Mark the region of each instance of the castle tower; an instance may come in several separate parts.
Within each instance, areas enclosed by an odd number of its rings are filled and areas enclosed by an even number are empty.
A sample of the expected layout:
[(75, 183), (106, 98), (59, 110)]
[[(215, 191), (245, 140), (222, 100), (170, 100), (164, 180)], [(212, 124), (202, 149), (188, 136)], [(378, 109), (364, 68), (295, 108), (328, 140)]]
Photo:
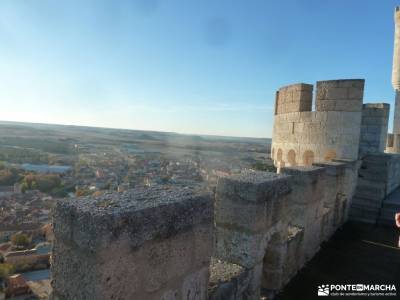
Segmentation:
[(392, 75), (392, 85), (394, 89), (396, 94), (395, 101), (394, 115), (393, 128), (393, 132), (394, 136), (400, 133), (400, 7), (396, 7), (394, 17), (395, 25), (394, 48), (393, 58)]
[(280, 88), (276, 95), (274, 124), (271, 151), (271, 156), (277, 169), (290, 166), (309, 166), (315, 163), (324, 163), (337, 159), (358, 160), (361, 123), (362, 119), (364, 84), (364, 79), (343, 79), (337, 80), (318, 81), (316, 85), (316, 110), (312, 112), (313, 85), (302, 83), (290, 85)]

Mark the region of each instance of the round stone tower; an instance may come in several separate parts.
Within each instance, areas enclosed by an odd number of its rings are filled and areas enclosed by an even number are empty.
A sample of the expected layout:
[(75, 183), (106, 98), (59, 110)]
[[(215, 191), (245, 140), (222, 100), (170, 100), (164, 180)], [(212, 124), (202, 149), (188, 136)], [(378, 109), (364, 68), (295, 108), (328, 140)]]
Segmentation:
[(307, 166), (314, 163), (330, 161), (334, 159), (358, 160), (364, 85), (364, 79), (346, 79), (344, 80), (317, 81), (316, 102), (316, 111), (312, 111), (313, 85), (301, 83), (282, 87), (276, 94), (275, 113), (271, 155), (276, 167), (295, 166)]

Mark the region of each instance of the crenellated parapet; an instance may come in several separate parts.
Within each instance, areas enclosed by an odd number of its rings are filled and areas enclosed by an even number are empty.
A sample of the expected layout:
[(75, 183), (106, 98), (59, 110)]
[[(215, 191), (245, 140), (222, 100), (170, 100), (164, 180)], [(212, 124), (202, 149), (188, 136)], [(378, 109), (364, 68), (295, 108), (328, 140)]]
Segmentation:
[(313, 86), (308, 84), (299, 83), (280, 88), (276, 93), (275, 115), (289, 113), (294, 112), (307, 111), (311, 111), (312, 107), (312, 96)]
[(316, 111), (323, 111), (354, 112), (360, 112), (362, 109), (363, 98), (364, 88), (364, 79), (345, 79), (343, 80), (338, 80), (318, 81), (316, 85), (317, 86), (316, 99)]
[(388, 125), (390, 105), (386, 103), (369, 103), (363, 104), (362, 119), (361, 127), (360, 144), (360, 158), (362, 158), (366, 155), (372, 153), (384, 153), (387, 143), (387, 139)]
[(112, 193), (96, 198), (65, 199), (58, 202), (54, 212), (53, 222), (55, 237), (51, 269), (52, 275), (53, 299), (152, 299), (156, 300), (189, 299), (205, 299), (207, 295), (207, 287), (209, 275), (209, 266), (212, 253), (213, 229), (213, 202), (210, 194), (179, 188), (168, 189), (162, 188), (139, 188), (123, 193)]
[(240, 299), (259, 300), (261, 287), (273, 297), (317, 252), (321, 243), (329, 238), (337, 228), (345, 222), (351, 197), (354, 190), (358, 166), (349, 162), (331, 162), (319, 166), (283, 168), (281, 174), (247, 171), (239, 175), (220, 178), (214, 196), (206, 192), (175, 187), (167, 188), (138, 188), (121, 193), (110, 193), (102, 196), (60, 200), (53, 212), (53, 221), (55, 238), (51, 265), (53, 294), (51, 299), (104, 299), (197, 300)]
[(280, 88), (277, 94), (271, 153), (274, 163), (278, 168), (290, 166), (309, 166), (316, 162), (327, 162), (337, 159), (358, 160), (364, 84), (364, 79), (347, 79), (345, 80), (338, 80), (320, 81), (316, 83), (315, 111), (312, 111), (312, 85), (302, 83)]
[(242, 174), (220, 179), (216, 190), (215, 203), (215, 238), (216, 244), (214, 254), (216, 258), (228, 263), (242, 266), (247, 280), (247, 285), (242, 284), (239, 288), (246, 297), (218, 298), (214, 299), (260, 299), (259, 294), (260, 287), (269, 294), (268, 299), (272, 298), (276, 292), (282, 289), (289, 281), (318, 251), (322, 242), (328, 240), (335, 231), (347, 220), (352, 197), (354, 193), (357, 180), (358, 163), (352, 162), (340, 162), (336, 161), (309, 167), (302, 166), (282, 168), (281, 174), (277, 174), (262, 172), (246, 172)]

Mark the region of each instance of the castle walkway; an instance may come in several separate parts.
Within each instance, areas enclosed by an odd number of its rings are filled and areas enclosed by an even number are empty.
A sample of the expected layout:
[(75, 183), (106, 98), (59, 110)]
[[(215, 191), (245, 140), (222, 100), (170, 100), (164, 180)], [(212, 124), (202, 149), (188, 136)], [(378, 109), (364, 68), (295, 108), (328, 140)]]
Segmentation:
[[(318, 299), (317, 292), (318, 285), (327, 284), (395, 284), (397, 289), (397, 295), (399, 295), (400, 283), (400, 249), (396, 247), (399, 238), (400, 230), (393, 227), (389, 227), (368, 225), (362, 223), (348, 222), (340, 229), (335, 233), (329, 241), (321, 245), (321, 250), (291, 281), (276, 298), (277, 300), (296, 299)], [(396, 297), (384, 297), (387, 299)], [(371, 297), (375, 299), (378, 297)]]

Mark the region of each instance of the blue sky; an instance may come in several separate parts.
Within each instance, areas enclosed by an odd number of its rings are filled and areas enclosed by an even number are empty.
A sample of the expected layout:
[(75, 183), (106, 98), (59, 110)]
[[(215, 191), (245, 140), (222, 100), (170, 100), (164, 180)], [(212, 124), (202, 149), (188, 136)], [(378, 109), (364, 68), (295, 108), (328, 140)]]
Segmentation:
[(92, 1), (0, 0), (0, 120), (82, 125), (237, 136), (270, 137), (272, 132), (274, 96), (276, 89), (283, 85), (299, 82), (314, 83), (318, 80), (346, 78), (366, 78), (364, 102), (389, 102), (393, 107), (394, 93), (390, 84), (393, 43), (393, 11), (397, 1), (357, 0), (286, 0), (138, 0), (124, 1), (98, 0)]

